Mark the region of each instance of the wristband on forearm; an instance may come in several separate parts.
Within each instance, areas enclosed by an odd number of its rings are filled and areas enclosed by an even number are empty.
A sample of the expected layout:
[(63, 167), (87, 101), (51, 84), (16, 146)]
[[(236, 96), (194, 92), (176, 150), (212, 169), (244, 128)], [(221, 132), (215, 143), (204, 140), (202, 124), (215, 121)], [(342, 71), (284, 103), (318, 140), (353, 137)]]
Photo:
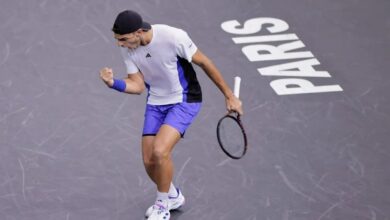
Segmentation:
[(114, 83), (112, 87), (111, 88), (116, 90), (120, 92), (124, 92), (126, 88), (126, 82), (124, 80), (118, 79), (114, 79)]

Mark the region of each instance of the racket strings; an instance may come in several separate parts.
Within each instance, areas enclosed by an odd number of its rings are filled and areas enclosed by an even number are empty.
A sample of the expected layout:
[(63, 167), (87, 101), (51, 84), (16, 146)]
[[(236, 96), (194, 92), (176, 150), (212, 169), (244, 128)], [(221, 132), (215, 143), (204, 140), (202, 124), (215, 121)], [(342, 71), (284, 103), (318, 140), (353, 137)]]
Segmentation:
[(222, 120), (221, 121), (219, 125), (219, 138), (222, 146), (227, 152), (229, 154), (235, 157), (242, 157), (245, 152), (245, 141), (243, 132), (238, 122), (232, 118), (231, 117), (227, 117)]

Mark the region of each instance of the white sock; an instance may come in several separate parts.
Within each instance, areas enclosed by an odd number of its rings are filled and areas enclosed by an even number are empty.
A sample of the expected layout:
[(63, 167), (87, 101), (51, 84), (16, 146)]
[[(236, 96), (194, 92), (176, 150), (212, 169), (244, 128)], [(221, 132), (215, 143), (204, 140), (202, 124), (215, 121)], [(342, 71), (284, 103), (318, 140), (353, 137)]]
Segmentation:
[(171, 182), (168, 194), (169, 194), (169, 196), (173, 197), (177, 197), (178, 195), (176, 188), (172, 182)]
[(157, 191), (157, 196), (156, 200), (158, 200), (165, 201), (169, 199), (168, 195), (169, 194), (165, 192), (161, 192)]

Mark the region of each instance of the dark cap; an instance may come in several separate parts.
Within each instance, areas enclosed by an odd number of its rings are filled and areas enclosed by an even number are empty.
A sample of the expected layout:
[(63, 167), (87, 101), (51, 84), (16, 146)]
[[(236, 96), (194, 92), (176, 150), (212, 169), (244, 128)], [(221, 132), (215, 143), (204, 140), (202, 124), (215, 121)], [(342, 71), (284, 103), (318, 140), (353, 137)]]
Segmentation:
[(112, 30), (115, 33), (121, 35), (128, 34), (136, 31), (139, 29), (144, 29), (148, 30), (151, 29), (151, 25), (148, 23), (143, 21), (142, 17), (136, 12), (130, 10), (126, 10), (120, 13), (119, 13), (115, 20)]

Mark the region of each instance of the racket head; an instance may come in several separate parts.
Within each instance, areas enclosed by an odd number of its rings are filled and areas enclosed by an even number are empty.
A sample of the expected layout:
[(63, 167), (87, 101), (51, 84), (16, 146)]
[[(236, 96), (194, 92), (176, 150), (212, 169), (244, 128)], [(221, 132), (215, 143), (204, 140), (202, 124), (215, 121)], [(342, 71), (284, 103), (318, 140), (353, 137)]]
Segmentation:
[(243, 157), (246, 153), (247, 149), (247, 137), (243, 126), (240, 119), (240, 117), (237, 112), (235, 116), (228, 114), (223, 117), (218, 121), (217, 130), (217, 136), (218, 142), (221, 148), (226, 155), (233, 159), (239, 159)]

